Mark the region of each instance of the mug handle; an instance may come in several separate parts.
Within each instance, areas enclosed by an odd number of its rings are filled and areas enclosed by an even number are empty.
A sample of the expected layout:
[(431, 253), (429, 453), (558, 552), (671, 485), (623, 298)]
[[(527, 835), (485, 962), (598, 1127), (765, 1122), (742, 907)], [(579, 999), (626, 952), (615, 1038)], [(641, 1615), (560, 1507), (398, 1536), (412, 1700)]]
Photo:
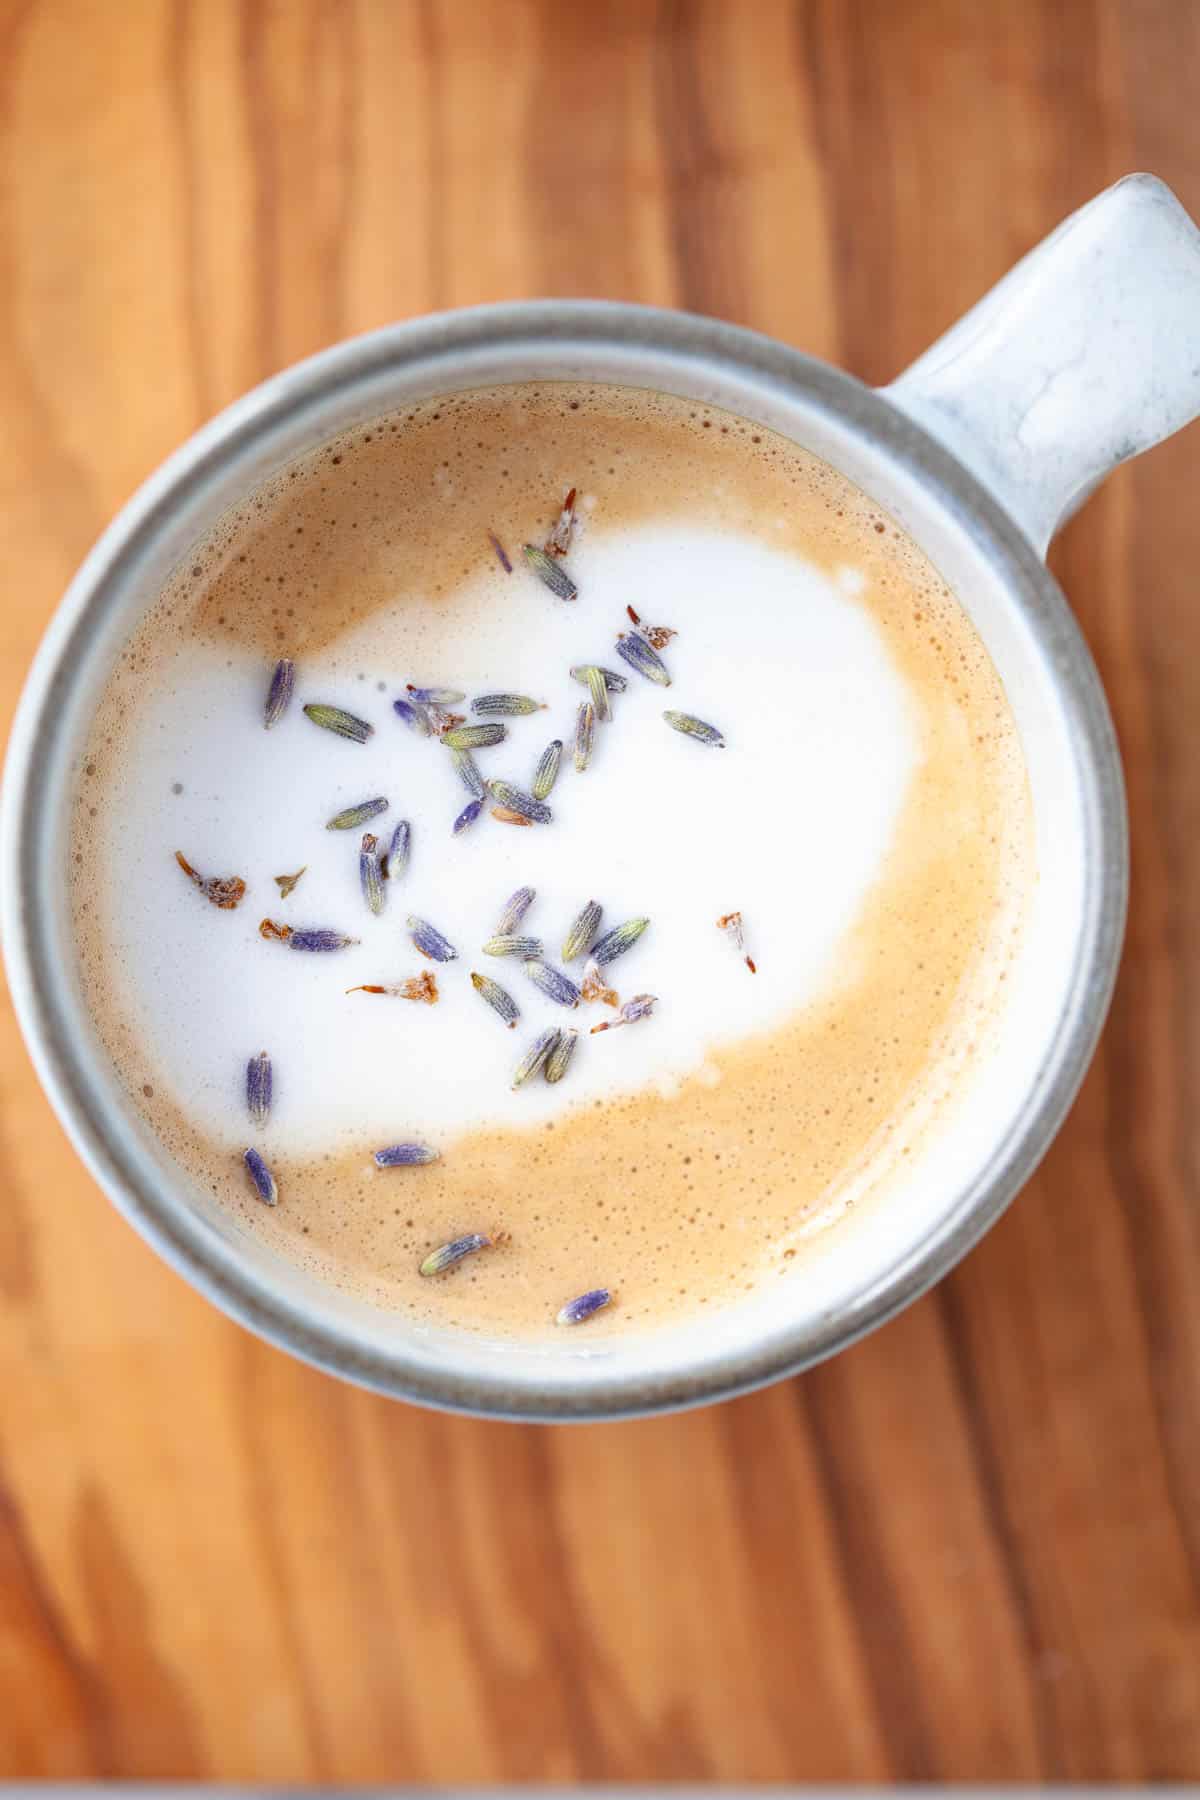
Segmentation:
[(1113, 468), (1164, 439), (1200, 414), (1200, 232), (1166, 184), (1147, 174), (1128, 175), (1070, 216), (883, 392), (981, 479), (1043, 556), (1054, 533)]

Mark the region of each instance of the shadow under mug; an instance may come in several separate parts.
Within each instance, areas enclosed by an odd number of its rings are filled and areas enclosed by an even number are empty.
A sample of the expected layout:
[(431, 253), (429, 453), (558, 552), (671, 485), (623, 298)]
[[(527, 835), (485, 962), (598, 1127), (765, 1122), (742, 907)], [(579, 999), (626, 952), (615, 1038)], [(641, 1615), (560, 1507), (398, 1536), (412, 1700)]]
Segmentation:
[[(36, 658), (14, 726), (4, 781), (0, 899), (7, 966), (19, 1018), (44, 1087), (89, 1169), (123, 1213), (176, 1269), (241, 1323), (331, 1373), (422, 1403), (526, 1420), (605, 1418), (713, 1401), (800, 1369), (849, 1343), (917, 1297), (981, 1237), (1036, 1166), (1075, 1095), (1107, 1010), (1119, 954), (1127, 886), (1126, 820), (1118, 752), (1094, 665), (1043, 556), (1053, 531), (1114, 465), (1175, 431), (1200, 411), (1200, 235), (1167, 188), (1149, 176), (1129, 176), (1070, 218), (889, 389), (870, 390), (846, 374), (746, 330), (689, 315), (623, 304), (546, 301), (481, 308), (415, 320), (338, 345), (262, 384), (203, 429), (150, 478), (93, 549), (64, 598)], [(802, 1275), (714, 1317), (640, 1334), (523, 1345), (423, 1327), (349, 1299), (256, 1243), (165, 1155), (136, 1115), (95, 1035), (76, 977), (63, 871), (73, 773), (100, 690), (132, 628), (172, 568), (227, 508), (284, 464), (341, 430), (422, 398), (485, 385), (557, 378), (649, 387), (727, 409), (795, 441), (842, 470), (917, 541), (969, 613), (1002, 677), (1019, 727), (1033, 795), (1040, 872), (1032, 916), (996, 1053), (979, 1093), (966, 1095), (900, 1204), (877, 1206), (835, 1233)]]

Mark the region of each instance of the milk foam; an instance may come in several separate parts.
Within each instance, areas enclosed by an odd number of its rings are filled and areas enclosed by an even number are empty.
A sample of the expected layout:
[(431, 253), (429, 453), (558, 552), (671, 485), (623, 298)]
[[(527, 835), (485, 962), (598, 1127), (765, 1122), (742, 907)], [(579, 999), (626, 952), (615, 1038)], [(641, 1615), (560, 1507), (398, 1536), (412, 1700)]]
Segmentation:
[[(272, 732), (262, 729), (261, 703), (269, 668), (243, 649), (180, 643), (126, 729), (121, 805), (103, 818), (95, 866), (148, 1079), (170, 1090), (205, 1134), (232, 1147), (247, 1139), (242, 1082), (246, 1056), (266, 1047), (276, 1062), (276, 1100), (266, 1139), (296, 1156), (418, 1135), (447, 1148), (459, 1132), (556, 1117), (647, 1086), (670, 1094), (724, 1045), (770, 1029), (838, 980), (838, 947), (884, 861), (918, 748), (910, 697), (850, 568), (833, 578), (784, 548), (679, 520), (608, 536), (583, 529), (570, 561), (585, 601), (562, 605), (525, 572), (483, 566), (451, 608), (412, 591), (300, 667), (295, 705)], [(582, 1041), (567, 1084), (510, 1090), (510, 1072), (527, 1039), (549, 1024), (589, 1028), (607, 1013), (595, 1006), (568, 1013), (542, 997), (515, 963), (481, 955), (506, 895), (526, 883), (538, 891), (525, 923), (557, 964), (566, 928), (587, 898), (603, 904), (606, 926), (644, 913), (652, 928), (610, 971), (623, 999), (645, 991), (660, 997), (653, 1020)], [(547, 700), (549, 710), (508, 722), (508, 741), (476, 753), (482, 771), (528, 787), (539, 750), (555, 735), (568, 745), (548, 827), (514, 828), (484, 817), (456, 838), (450, 824), (468, 798), (443, 747), (407, 731), (390, 706), (406, 680), (452, 684), (471, 694), (514, 690)], [(623, 669), (613, 646), (627, 603), (680, 632), (665, 653), (674, 683), (664, 690), (631, 673), (582, 775), (569, 765), (574, 712), (585, 691), (566, 675), (570, 665), (595, 660)], [(411, 864), (378, 919), (366, 912), (357, 878), (360, 832), (328, 832), (323, 824), (346, 804), (384, 794), (391, 808), (371, 826), (385, 844), (399, 818), (412, 822)], [(398, 982), (426, 967), (405, 932), (409, 912), (431, 919), (459, 950), (458, 961), (437, 969), (438, 1005), (344, 992), (358, 982)], [(261, 917), (334, 927), (363, 941), (339, 955), (304, 955), (259, 939)], [(236, 914), (215, 910), (178, 872), (175, 848), (204, 873), (243, 875), (250, 891)], [(376, 733), (362, 748), (313, 727), (300, 710), (306, 700), (331, 700), (372, 721)], [(523, 1012), (519, 1029), (508, 1032), (471, 989), (472, 968), (505, 983)], [(712, 751), (667, 729), (665, 705), (718, 722), (729, 748)], [(714, 921), (739, 908), (760, 974), (750, 974)], [(308, 865), (293, 895), (281, 901), (272, 877)]]

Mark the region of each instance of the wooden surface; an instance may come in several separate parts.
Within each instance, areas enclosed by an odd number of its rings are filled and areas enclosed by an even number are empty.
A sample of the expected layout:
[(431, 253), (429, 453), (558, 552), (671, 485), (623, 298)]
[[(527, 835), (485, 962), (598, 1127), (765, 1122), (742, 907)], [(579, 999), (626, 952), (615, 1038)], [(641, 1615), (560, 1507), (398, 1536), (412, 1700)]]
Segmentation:
[[(430, 1416), (351, 1391), (291, 1362), (227, 1323), (158, 1263), (85, 1178), (46, 1107), (8, 1014), (0, 1041), (0, 1774), (252, 1777), (271, 1780), (1200, 1777), (1200, 932), (1200, 427), (1113, 479), (1053, 554), (1102, 667), (1127, 759), (1134, 840), (1133, 919), (1113, 1016), (1080, 1102), (1043, 1169), (986, 1244), (925, 1302), (830, 1366), (742, 1402), (672, 1420), (579, 1430), (523, 1429)], [(681, 305), (755, 325), (880, 381), (896, 371), (1072, 206), (1130, 167), (1152, 167), (1200, 209), (1200, 10), (1189, 0), (732, 0), (722, 3), (535, 0), (5, 0), (0, 7), (0, 415), (4, 421), (0, 682), (8, 709), (60, 589), (99, 528), (161, 457), (215, 410), (262, 376), (340, 336), (433, 307), (530, 294), (603, 295)]]

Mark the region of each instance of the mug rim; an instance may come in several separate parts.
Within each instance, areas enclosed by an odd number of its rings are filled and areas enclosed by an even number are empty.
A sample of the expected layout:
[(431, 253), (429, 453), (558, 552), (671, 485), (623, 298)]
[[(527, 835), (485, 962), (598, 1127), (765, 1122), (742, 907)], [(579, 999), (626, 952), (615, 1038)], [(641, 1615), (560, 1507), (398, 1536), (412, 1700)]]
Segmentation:
[[(527, 1421), (615, 1419), (705, 1404), (751, 1390), (811, 1366), (884, 1323), (939, 1280), (988, 1230), (1036, 1168), (1076, 1094), (1108, 1010), (1121, 947), (1127, 898), (1127, 826), (1121, 765), (1108, 707), (1094, 663), (1063, 592), (1015, 521), (956, 457), (886, 397), (838, 368), (741, 326), (682, 312), (621, 302), (536, 299), (421, 316), (337, 343), (285, 369), (237, 399), (160, 464), (106, 528), (70, 583), (42, 639), (17, 709), (7, 754), (0, 825), (0, 907), (7, 970), (19, 1023), (43, 1088), (83, 1162), (119, 1211), (178, 1273), (239, 1323), (310, 1364), (378, 1392), (445, 1410)], [(39, 840), (53, 826), (42, 798), (49, 759), (35, 753), (122, 570), (169, 520), (174, 505), (236, 451), (285, 428), (286, 421), (405, 362), (549, 342), (696, 359), (734, 380), (753, 378), (832, 416), (921, 487), (941, 512), (952, 515), (995, 570), (1054, 673), (1056, 696), (1068, 725), (1082, 807), (1083, 905), (1070, 978), (1049, 1047), (1002, 1139), (937, 1223), (844, 1311), (789, 1327), (690, 1372), (596, 1379), (580, 1394), (512, 1379), (417, 1368), (398, 1346), (364, 1347), (333, 1321), (307, 1318), (303, 1305), (251, 1273), (232, 1248), (204, 1231), (186, 1203), (141, 1181), (128, 1148), (90, 1107), (87, 1058), (73, 1041), (49, 953)]]

